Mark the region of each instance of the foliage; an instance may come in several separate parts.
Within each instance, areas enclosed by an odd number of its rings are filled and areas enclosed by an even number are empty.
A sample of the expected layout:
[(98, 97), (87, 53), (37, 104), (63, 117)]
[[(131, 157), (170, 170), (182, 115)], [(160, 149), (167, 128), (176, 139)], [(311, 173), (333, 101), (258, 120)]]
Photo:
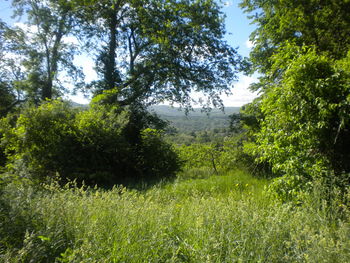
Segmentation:
[(174, 171), (178, 171), (179, 169), (180, 162), (176, 153), (172, 148), (171, 144), (164, 143), (161, 132), (157, 130), (148, 128), (141, 132), (140, 156), (138, 159), (139, 163), (134, 165), (137, 165), (144, 170), (143, 174), (148, 176), (148, 177), (152, 176), (159, 179), (170, 177), (173, 175)]
[(285, 42), (290, 42), (294, 43), (298, 46), (314, 46), (318, 52), (326, 52), (334, 58), (338, 58), (345, 57), (350, 47), (350, 41), (349, 37), (350, 31), (350, 20), (348, 14), (350, 10), (350, 6), (349, 1), (298, 0), (300, 1), (277, 0), (241, 0), (241, 7), (248, 13), (250, 13), (250, 17), (257, 27), (250, 37), (250, 40), (255, 44), (250, 55), (254, 70), (258, 70), (263, 73), (267, 73), (274, 62), (270, 59), (276, 51), (283, 46)]
[(79, 150), (76, 139), (77, 131), (74, 127), (75, 112), (69, 108), (68, 104), (58, 101), (52, 103), (48, 102), (42, 105), (38, 108), (30, 107), (23, 111), (19, 117), (14, 128), (9, 122), (9, 118), (5, 119), (2, 128), (4, 136), (1, 144), (5, 146), (5, 152), (9, 160), (7, 167), (10, 171), (20, 173), (28, 176), (28, 173), (40, 178), (48, 176), (54, 176), (57, 171), (66, 177), (75, 164), (75, 156)]
[(313, 48), (300, 48), (293, 46), (287, 46), (275, 58), (274, 68), (286, 67), (283, 79), (277, 84), (266, 92), (261, 105), (265, 118), (261, 130), (257, 135), (258, 149), (262, 160), (267, 160), (273, 165), (273, 169), (279, 173), (309, 178), (314, 177), (329, 175), (327, 171), (330, 167), (339, 183), (346, 185), (350, 182), (344, 173), (350, 173), (350, 168), (348, 160), (350, 156), (349, 131), (349, 93), (350, 73), (349, 69), (350, 57), (337, 61), (331, 59), (327, 56), (317, 54)]
[(202, 169), (210, 169), (217, 174), (221, 174), (236, 169), (243, 169), (248, 171), (255, 176), (264, 177), (271, 177), (271, 167), (265, 162), (256, 163), (254, 160), (256, 156), (251, 154), (247, 149), (250, 144), (248, 141), (246, 133), (241, 133), (225, 137), (220, 143), (193, 143), (189, 145), (180, 145), (176, 148), (180, 158), (184, 161), (184, 168), (196, 171), (200, 174)]
[(221, 149), (220, 145), (202, 144), (192, 144), (188, 146), (184, 145), (178, 147), (177, 150), (179, 153), (180, 157), (184, 160), (185, 164), (185, 168), (193, 168), (208, 167), (212, 169), (217, 175), (218, 171), (218, 161), (220, 154)]
[(259, 159), (260, 155), (260, 151), (254, 151), (257, 147), (255, 134), (260, 131), (264, 119), (264, 115), (261, 109), (261, 97), (258, 97), (252, 102), (241, 107), (240, 112), (230, 115), (230, 129), (233, 134), (226, 142), (226, 150), (223, 157), (227, 167), (232, 167), (236, 166), (247, 169), (251, 173), (256, 176), (265, 177), (273, 177), (274, 175), (271, 169), (271, 165), (265, 160)]
[(66, 91), (65, 83), (64, 79), (70, 78), (78, 85), (82, 75), (81, 70), (73, 64), (73, 58), (77, 51), (76, 46), (71, 42), (67, 40), (73, 29), (73, 21), (72, 10), (60, 8), (56, 1), (13, 0), (12, 4), (14, 8), (14, 16), (19, 18), (26, 17), (24, 21), (12, 27), (6, 26), (3, 34), (6, 47), (4, 64), (9, 67), (17, 71), (7, 70), (6, 74), (11, 80), (13, 91), (17, 90), (21, 93), (18, 98), (18, 102), (29, 101), (37, 103), (46, 99), (56, 98)]
[(261, 101), (261, 97), (258, 97), (250, 103), (242, 106), (240, 109), (240, 111), (229, 116), (230, 118), (230, 128), (232, 132), (239, 133), (247, 133), (249, 139), (252, 139), (252, 135), (256, 132), (260, 130), (260, 123), (264, 120), (263, 114), (260, 108)]
[(245, 0), (240, 5), (249, 13), (257, 13), (252, 18), (257, 27), (250, 37), (255, 44), (251, 53), (252, 71), (258, 71), (263, 74), (257, 83), (251, 86), (252, 89), (261, 91), (261, 95), (255, 116), (260, 121), (249, 130), (251, 138), (244, 148), (247, 153), (255, 157), (258, 162), (268, 162), (276, 174), (284, 177), (276, 180), (270, 189), (280, 194), (281, 199), (288, 199), (292, 196), (296, 197), (300, 191), (309, 190), (312, 182), (320, 179), (327, 186), (339, 185), (345, 191), (349, 183), (349, 104), (349, 29), (350, 21), (347, 14), (350, 8), (349, 1), (275, 1)]
[(122, 106), (136, 103), (153, 104), (166, 100), (178, 103), (189, 108), (192, 100), (189, 93), (193, 90), (207, 94), (207, 102), (203, 107), (222, 106), (219, 94), (229, 92), (230, 86), (235, 79), (241, 57), (224, 40), (225, 30), (223, 25), (224, 17), (219, 4), (214, 0), (192, 1), (166, 1), (156, 0), (134, 1), (91, 0), (87, 1), (52, 1), (13, 0), (12, 5), (15, 17), (22, 20), (15, 26), (8, 26), (0, 20), (0, 34), (3, 40), (0, 46), (1, 54), (1, 74), (5, 74), (11, 85), (12, 92), (18, 91), (17, 103), (29, 100), (35, 103), (58, 97), (68, 92), (67, 81), (79, 88), (83, 88), (82, 82), (83, 75), (81, 70), (74, 61), (74, 56), (82, 52), (86, 55), (92, 54), (98, 79), (83, 87), (92, 90), (94, 95), (105, 94), (105, 103), (116, 104)]
[[(29, 108), (21, 114), (14, 128), (4, 121), (1, 132), (3, 133), (2, 144), (9, 159), (7, 167), (11, 171), (35, 178), (43, 178), (55, 176), (57, 172), (65, 179), (69, 178), (76, 179), (80, 182), (84, 180), (88, 184), (97, 184), (107, 186), (122, 182), (158, 179), (172, 176), (179, 168), (177, 157), (170, 146), (164, 142), (159, 132), (140, 127), (140, 134), (132, 134), (129, 129), (138, 131), (129, 127), (133, 125), (135, 113), (114, 107), (107, 107), (99, 105), (93, 105), (89, 110), (81, 111), (72, 108), (66, 103), (58, 101), (44, 103), (39, 108)], [(136, 124), (150, 126), (145, 120), (136, 119)]]
[(75, 10), (74, 15), (84, 41), (89, 48), (89, 52), (97, 54), (95, 62), (99, 79), (90, 84), (94, 94), (106, 94), (106, 102), (122, 105), (130, 105), (134, 103), (154, 104), (165, 100), (178, 103), (189, 108), (192, 100), (190, 96), (191, 90), (201, 91), (207, 95), (208, 105), (220, 106), (221, 101), (218, 95), (223, 92), (228, 92), (231, 84), (234, 80), (240, 59), (235, 50), (228, 46), (223, 39), (225, 32), (223, 24), (223, 15), (217, 2), (210, 0), (200, 1), (174, 0), (166, 1), (156, 0), (134, 1), (73, 1), (70, 6)]
[(16, 105), (21, 101), (21, 93), (16, 85), (16, 81), (21, 80), (21, 71), (16, 62), (15, 61), (15, 57), (9, 57), (7, 53), (10, 48), (12, 44), (8, 40), (6, 37), (8, 31), (8, 27), (0, 19), (0, 37), (2, 40), (0, 44), (0, 99), (0, 118), (4, 117), (7, 113), (11, 112)]
[[(58, 172), (63, 178), (77, 178), (80, 183), (83, 179), (89, 184), (95, 183), (109, 185), (119, 181), (149, 178), (172, 177), (179, 168), (179, 163), (171, 147), (163, 141), (161, 133), (151, 129), (162, 130), (166, 124), (156, 116), (146, 112), (145, 107), (165, 100), (178, 103), (187, 109), (191, 108), (190, 91), (200, 91), (207, 95), (208, 100), (204, 107), (208, 112), (211, 105), (222, 106), (219, 94), (227, 92), (235, 79), (240, 59), (235, 50), (224, 41), (225, 30), (223, 25), (224, 17), (217, 2), (212, 0), (198, 1), (177, 0), (115, 1), (108, 0), (98, 1), (47, 1), (13, 0), (14, 16), (24, 20), (13, 27), (0, 22), (0, 35), (5, 40), (0, 43), (1, 59), (0, 85), (1, 99), (0, 113), (3, 117), (18, 104), (26, 102), (39, 108), (28, 106), (18, 118), (15, 125), (5, 118), (1, 130), (1, 144), (8, 159), (7, 167), (10, 171), (39, 178), (52, 177)], [(89, 110), (82, 112), (75, 111), (63, 103), (49, 103), (45, 100), (55, 99), (67, 93), (67, 76), (79, 87), (82, 74), (74, 62), (74, 56), (80, 52), (93, 55), (98, 79), (88, 85), (94, 91), (94, 98)]]
[(5, 116), (11, 109), (15, 101), (15, 97), (10, 88), (5, 82), (0, 82), (0, 118)]

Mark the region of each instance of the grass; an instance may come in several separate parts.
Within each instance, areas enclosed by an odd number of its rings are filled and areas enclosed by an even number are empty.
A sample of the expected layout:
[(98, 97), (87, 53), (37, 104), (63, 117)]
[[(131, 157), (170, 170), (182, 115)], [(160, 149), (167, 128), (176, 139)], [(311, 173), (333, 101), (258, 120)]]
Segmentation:
[(192, 171), (188, 176), (184, 175), (171, 184), (164, 183), (143, 191), (130, 190), (120, 187), (107, 191), (96, 189), (85, 189), (69, 186), (62, 190), (54, 184), (46, 187), (45, 191), (33, 192), (30, 187), (10, 185), (3, 191), (7, 201), (1, 214), (5, 221), (0, 222), (0, 261), (5, 262), (347, 262), (350, 257), (350, 240), (349, 215), (344, 212), (340, 213), (337, 204), (331, 204), (320, 201), (316, 195), (306, 197), (304, 204), (298, 206), (278, 203), (263, 194), (263, 187), (268, 184), (268, 180), (259, 180), (242, 171), (237, 171), (222, 175), (195, 179)]

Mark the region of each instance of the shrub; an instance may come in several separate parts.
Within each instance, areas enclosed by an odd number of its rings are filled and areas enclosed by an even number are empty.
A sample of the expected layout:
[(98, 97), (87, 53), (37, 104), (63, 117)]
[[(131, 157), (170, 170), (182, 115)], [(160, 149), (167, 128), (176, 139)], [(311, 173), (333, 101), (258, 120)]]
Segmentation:
[(350, 127), (349, 108), (350, 54), (345, 58), (340, 60), (334, 60), (326, 54), (318, 54), (313, 47), (297, 47), (291, 44), (281, 47), (280, 52), (275, 54), (273, 68), (269, 74), (273, 74), (282, 71), (281, 80), (268, 88), (262, 98), (261, 109), (265, 117), (261, 124), (261, 128), (256, 137), (256, 145), (252, 151), (262, 160), (270, 163), (275, 173), (284, 176), (286, 183), (276, 179), (276, 188), (285, 187), (284, 192), (296, 191), (305, 192), (308, 183), (321, 178), (327, 183), (342, 185), (345, 191), (350, 181), (348, 175), (350, 171)]
[(58, 172), (63, 179), (76, 179), (91, 185), (97, 184), (107, 186), (111, 186), (116, 183), (124, 183), (128, 181), (149, 180), (172, 176), (179, 168), (179, 163), (176, 155), (170, 146), (164, 142), (161, 135), (158, 131), (145, 129), (152, 121), (152, 117), (144, 113), (142, 118), (137, 118), (135, 111), (108, 106), (92, 105), (89, 110), (79, 111), (72, 108), (66, 103), (58, 101), (44, 103), (39, 108), (29, 108), (20, 115), (14, 129), (9, 125), (2, 125), (3, 140), (2, 144), (9, 159), (7, 166), (8, 169), (19, 174), (41, 179), (54, 176)]
[(142, 173), (148, 177), (153, 175), (154, 179), (158, 179), (175, 176), (175, 172), (180, 169), (180, 160), (170, 144), (164, 142), (161, 131), (154, 129), (147, 128), (141, 132), (141, 142), (138, 161), (139, 159), (138, 166), (143, 169)]
[(7, 167), (12, 171), (21, 174), (34, 174), (40, 178), (55, 175), (56, 171), (64, 175), (70, 172), (71, 167), (74, 166), (74, 158), (77, 146), (76, 133), (74, 127), (75, 111), (70, 108), (66, 103), (56, 101), (51, 103), (46, 103), (37, 108), (32, 107), (28, 108), (21, 113), (13, 129), (9, 123), (2, 125), (3, 134), (2, 143), (5, 147), (5, 152), (9, 160)]
[(212, 169), (217, 175), (219, 167), (219, 161), (221, 153), (221, 146), (218, 144), (211, 144), (197, 143), (188, 146), (186, 145), (181, 145), (177, 150), (184, 163), (184, 167), (188, 169), (197, 168), (202, 168), (204, 167)]

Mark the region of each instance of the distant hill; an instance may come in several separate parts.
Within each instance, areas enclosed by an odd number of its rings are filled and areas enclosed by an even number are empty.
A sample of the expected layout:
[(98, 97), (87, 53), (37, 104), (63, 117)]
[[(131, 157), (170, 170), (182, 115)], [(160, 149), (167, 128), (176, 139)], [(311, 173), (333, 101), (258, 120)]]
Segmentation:
[(74, 108), (88, 108), (89, 106), (89, 104), (82, 104), (72, 101), (68, 101), (69, 104)]
[(208, 131), (216, 129), (228, 128), (229, 124), (229, 115), (239, 112), (240, 107), (229, 107), (225, 108), (224, 112), (218, 109), (213, 109), (209, 114), (202, 112), (200, 108), (195, 109), (186, 116), (184, 110), (181, 111), (179, 108), (163, 105), (156, 106), (151, 106), (150, 110), (158, 114), (161, 118), (170, 122), (172, 126), (176, 128), (179, 132), (186, 133), (201, 131)]
[[(150, 112), (155, 112), (161, 119), (169, 121), (171, 126), (172, 126), (178, 130), (178, 132), (188, 134), (192, 132), (208, 131), (212, 131), (215, 129), (225, 129), (229, 127), (229, 115), (234, 113), (238, 113), (240, 109), (239, 107), (226, 107), (223, 111), (219, 109), (212, 109), (209, 114), (202, 112), (201, 108), (195, 108), (194, 111), (190, 111), (187, 116), (184, 110), (181, 110), (180, 108), (163, 105), (156, 105), (149, 108)], [(80, 104), (72, 101), (68, 102), (74, 107), (79, 108), (86, 108), (90, 106), (87, 104)]]
[[(185, 111), (180, 109), (180, 108), (168, 106), (166, 105), (156, 105), (150, 107), (151, 111), (155, 111), (158, 115), (166, 117), (182, 117), (186, 116)], [(209, 118), (224, 117), (224, 118), (234, 113), (238, 113), (240, 109), (240, 107), (225, 107), (224, 112), (222, 110), (218, 109), (212, 109), (209, 114)], [(202, 112), (201, 108), (194, 108), (194, 111), (190, 111), (188, 115), (189, 118), (196, 117), (207, 117), (208, 113)]]

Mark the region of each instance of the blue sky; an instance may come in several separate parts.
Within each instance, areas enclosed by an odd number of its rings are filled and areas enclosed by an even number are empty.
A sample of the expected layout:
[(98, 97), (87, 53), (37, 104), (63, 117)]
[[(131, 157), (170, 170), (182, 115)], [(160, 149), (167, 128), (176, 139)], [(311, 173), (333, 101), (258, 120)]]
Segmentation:
[(10, 18), (12, 14), (11, 8), (10, 1), (6, 0), (0, 0), (0, 17), (3, 21), (8, 22), (12, 20)]
[(236, 0), (232, 0), (230, 1), (226, 1), (224, 5), (223, 11), (226, 15), (226, 30), (228, 34), (226, 35), (226, 39), (231, 46), (235, 47), (239, 47), (239, 53), (244, 56), (248, 56), (250, 51), (247, 45), (247, 42), (249, 38), (250, 33), (256, 28), (252, 25), (250, 25), (250, 21), (247, 19), (247, 15), (243, 13), (243, 12), (238, 6), (240, 1)]
[[(226, 29), (227, 33), (226, 38), (227, 42), (234, 48), (238, 47), (238, 51), (240, 55), (244, 56), (248, 56), (251, 48), (252, 44), (249, 40), (249, 36), (256, 26), (250, 24), (246, 14), (239, 7), (240, 0), (227, 0), (224, 6), (223, 11), (226, 15)], [(238, 82), (234, 86), (232, 90), (232, 95), (222, 97), (225, 106), (241, 106), (252, 101), (257, 95), (253, 93), (248, 90), (248, 86), (253, 82), (258, 81), (256, 75), (252, 76), (245, 76), (240, 73)]]
[[(223, 11), (226, 15), (226, 28), (227, 34), (225, 38), (232, 47), (239, 47), (238, 52), (243, 56), (248, 56), (250, 51), (251, 43), (248, 41), (250, 33), (254, 30), (254, 27), (247, 18), (243, 11), (238, 6), (240, 0), (227, 0), (224, 4)], [(256, 81), (256, 76), (251, 77), (240, 74), (239, 79), (235, 84), (232, 90), (232, 95), (222, 97), (225, 106), (241, 106), (251, 101), (251, 100), (257, 96), (248, 90), (248, 86), (253, 82)], [(0, 0), (0, 18), (7, 23), (17, 22), (11, 19), (12, 12), (11, 7), (11, 1), (4, 0)], [(87, 62), (84, 58), (80, 57), (76, 61), (84, 67), (84, 74), (93, 78), (95, 74), (94, 74), (92, 66), (92, 61)], [(84, 99), (82, 95), (77, 95), (70, 98), (80, 103), (87, 103), (89, 100)]]

